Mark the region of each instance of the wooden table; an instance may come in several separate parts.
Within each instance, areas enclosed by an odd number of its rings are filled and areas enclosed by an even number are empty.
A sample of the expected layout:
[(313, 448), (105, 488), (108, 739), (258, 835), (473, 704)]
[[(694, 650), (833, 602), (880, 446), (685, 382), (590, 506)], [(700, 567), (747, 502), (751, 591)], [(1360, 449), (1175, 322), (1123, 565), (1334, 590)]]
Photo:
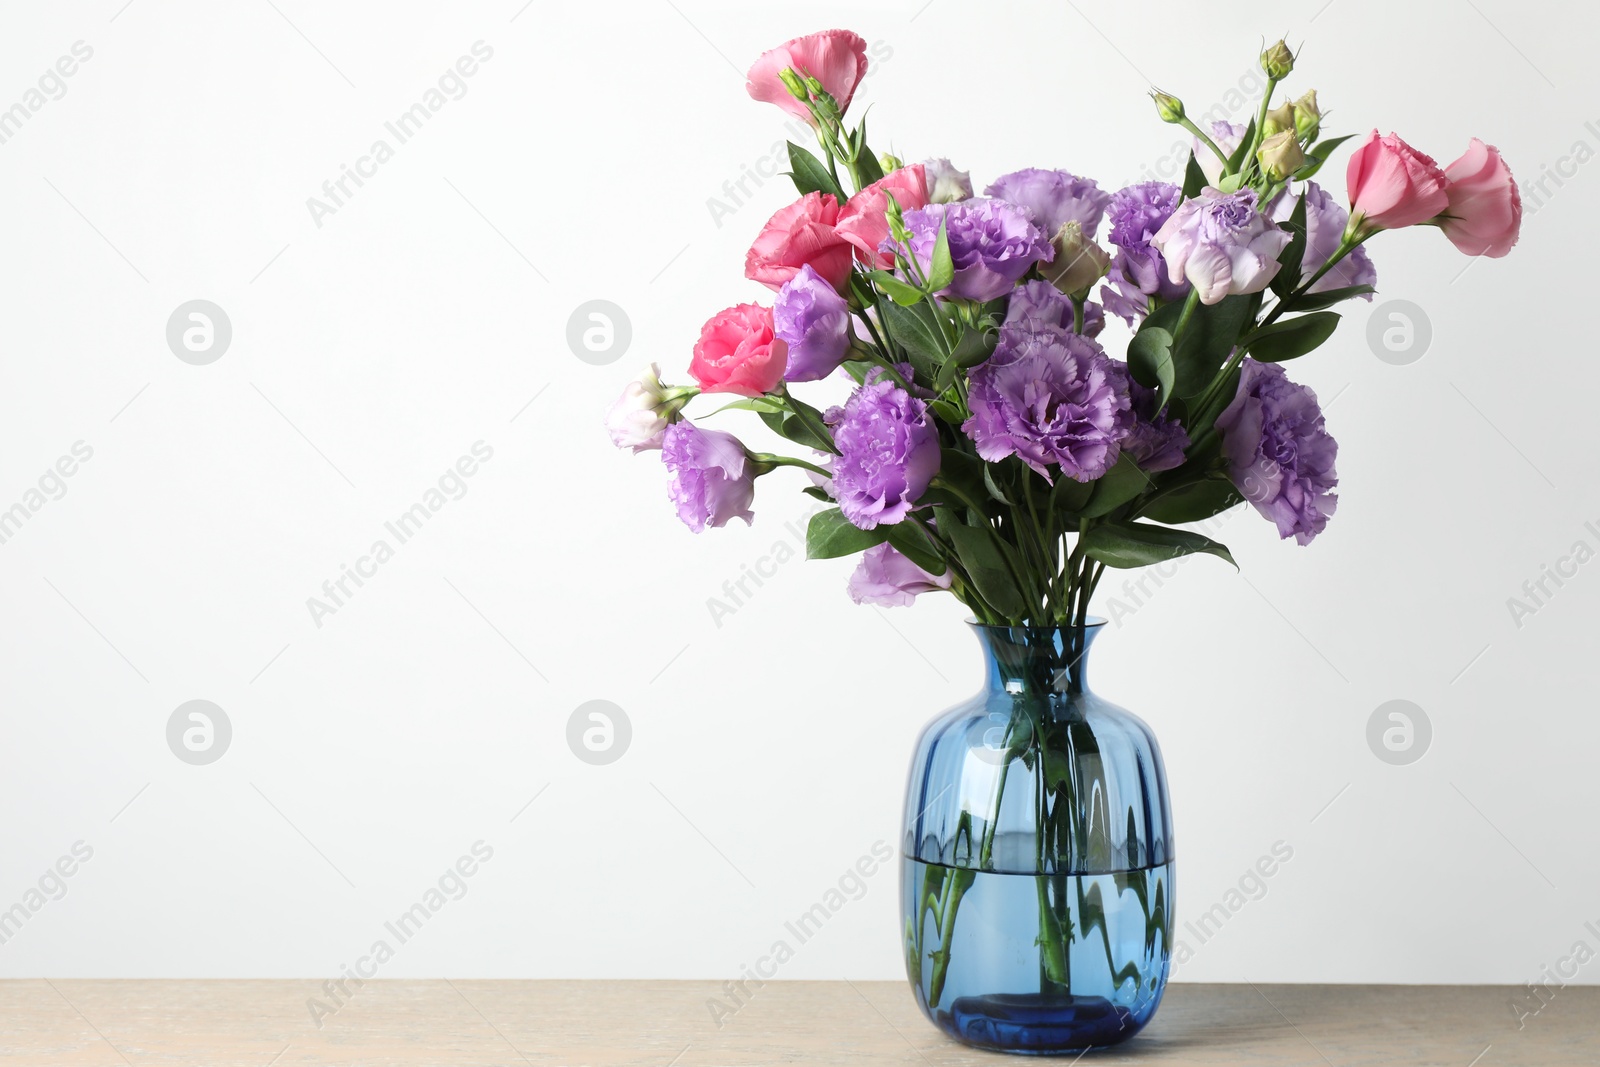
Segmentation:
[[(776, 1064), (945, 1066), (1025, 1062), (965, 1049), (946, 1040), (920, 1016), (904, 985), (894, 982), (771, 982), (717, 1025), (707, 1004), (713, 997), (729, 1003), (720, 983), (692, 981), (372, 981), (336, 1001), (317, 981), (134, 981), (50, 979), (0, 981), (0, 1065), (287, 1067), (376, 1065), (550, 1067), (587, 1064), (656, 1067)], [(1600, 1064), (1600, 987), (1567, 986), (1519, 1027), (1510, 1003), (1528, 992), (1507, 987), (1210, 985), (1177, 983), (1146, 1032), (1119, 1049), (1086, 1057), (1086, 1063), (1300, 1067), (1435, 1065), (1442, 1067), (1577, 1067)], [(314, 1024), (309, 1000), (333, 1012)]]

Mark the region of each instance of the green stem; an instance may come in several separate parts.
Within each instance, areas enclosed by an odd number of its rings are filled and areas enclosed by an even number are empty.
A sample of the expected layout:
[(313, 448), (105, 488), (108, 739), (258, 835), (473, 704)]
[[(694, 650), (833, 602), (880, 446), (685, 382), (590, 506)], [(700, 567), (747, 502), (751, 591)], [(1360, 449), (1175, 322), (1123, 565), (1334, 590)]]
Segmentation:
[(1257, 169), (1256, 152), (1264, 139), (1263, 130), (1266, 116), (1270, 108), (1270, 99), (1279, 80), (1269, 75), (1256, 120), (1250, 146), (1242, 162), (1240, 175), (1246, 181), (1253, 170)]
[(750, 453), (750, 457), (758, 466), (779, 467), (785, 466), (796, 467), (827, 477), (832, 477), (831, 473), (825, 469), (807, 461), (796, 458), (767, 453)]

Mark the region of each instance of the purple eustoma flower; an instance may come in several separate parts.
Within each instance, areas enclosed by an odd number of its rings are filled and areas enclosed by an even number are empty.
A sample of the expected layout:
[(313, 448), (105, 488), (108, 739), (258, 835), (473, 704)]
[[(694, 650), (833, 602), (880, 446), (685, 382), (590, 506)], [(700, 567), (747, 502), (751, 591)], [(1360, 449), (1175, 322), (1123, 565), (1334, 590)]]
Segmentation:
[(1014, 454), (1051, 482), (1050, 467), (1055, 464), (1067, 476), (1083, 483), (1100, 477), (1114, 465), (1133, 422), (1126, 369), (1110, 360), (1095, 341), (1032, 320), (1001, 327), (999, 343), (990, 359), (970, 372), (969, 407), (973, 415), (962, 426), (982, 458), (993, 463)]
[(1179, 186), (1154, 181), (1128, 186), (1112, 194), (1108, 208), (1109, 240), (1118, 250), (1101, 294), (1107, 308), (1134, 327), (1148, 313), (1150, 296), (1168, 302), (1186, 296), (1189, 288), (1187, 282), (1170, 282), (1166, 263), (1160, 251), (1151, 245), (1151, 240), (1183, 201)]
[(831, 408), (825, 415), (840, 454), (833, 458), (829, 489), (845, 517), (858, 528), (870, 530), (881, 524), (898, 524), (912, 509), (940, 468), (941, 455), (937, 430), (929, 416), (926, 404), (874, 371), (841, 407)]
[(924, 570), (886, 542), (866, 549), (848, 582), (847, 591), (854, 603), (887, 606), (908, 606), (922, 593), (950, 589), (953, 575), (948, 569), (941, 575), (934, 575)]
[(1067, 221), (1077, 221), (1086, 237), (1092, 239), (1095, 235), (1110, 198), (1093, 180), (1078, 177), (1066, 171), (1026, 168), (1000, 177), (985, 189), (986, 195), (1026, 208), (1032, 215), (1034, 222), (1048, 238), (1053, 238)]
[[(1076, 333), (1074, 309), (1071, 299), (1049, 282), (1037, 279), (1015, 287), (1009, 298), (1006, 312), (1005, 325), (1029, 320)], [(1105, 322), (1104, 312), (1100, 304), (1086, 300), (1084, 308), (1083, 336), (1093, 338), (1103, 330)]]
[(773, 309), (774, 335), (786, 343), (788, 348), (784, 380), (791, 382), (819, 381), (836, 370), (850, 350), (850, 312), (846, 300), (809, 265), (805, 265), (779, 290)]
[[(1339, 246), (1349, 219), (1349, 213), (1342, 204), (1314, 182), (1306, 181), (1303, 194), (1306, 204), (1305, 218), (1307, 237), (1305, 252), (1301, 265), (1302, 278), (1309, 278), (1326, 263)], [(1307, 290), (1312, 293), (1360, 285), (1376, 286), (1377, 274), (1365, 246), (1357, 246)], [(1273, 201), (1267, 213), (1275, 222), (1287, 222), (1291, 216), (1297, 200), (1285, 191)], [(1373, 298), (1371, 293), (1362, 295), (1369, 303)]]
[[(1001, 200), (974, 199), (950, 204), (934, 204), (904, 213), (903, 219), (911, 234), (909, 255), (917, 261), (924, 272), (928, 271), (942, 219), (946, 227), (948, 243), (955, 271), (952, 283), (940, 295), (987, 303), (1007, 293), (1035, 262), (1049, 261), (1054, 253), (1047, 236), (1034, 224), (1027, 210)], [(897, 246), (892, 237), (882, 245), (884, 251), (894, 251)]]
[(1242, 361), (1239, 386), (1235, 398), (1215, 421), (1223, 436), (1223, 453), (1228, 463), (1231, 480), (1244, 498), (1275, 524), (1282, 539), (1292, 536), (1304, 546), (1323, 530), (1336, 505), (1336, 442), (1326, 431), (1324, 418), (1312, 390), (1289, 380), (1281, 366), (1247, 358)]
[(1190, 282), (1198, 292), (1201, 304), (1214, 305), (1230, 295), (1255, 293), (1265, 289), (1280, 268), (1277, 258), (1292, 238), (1257, 210), (1257, 193), (1250, 188), (1229, 195), (1207, 186), (1199, 196), (1183, 202), (1151, 240), (1167, 262), (1169, 282)]
[(713, 430), (703, 430), (685, 419), (667, 426), (662, 445), (663, 460), (669, 472), (668, 494), (681, 520), (694, 532), (702, 532), (707, 526), (720, 528), (734, 518), (741, 518), (749, 525), (753, 517), (750, 507), (754, 494), (754, 473), (742, 444), (730, 434)]
[(1192, 443), (1183, 425), (1166, 412), (1157, 413), (1157, 395), (1155, 391), (1130, 380), (1129, 387), (1135, 421), (1130, 433), (1122, 442), (1122, 450), (1131, 455), (1140, 468), (1151, 473), (1169, 470), (1182, 465), (1185, 460), (1185, 451)]

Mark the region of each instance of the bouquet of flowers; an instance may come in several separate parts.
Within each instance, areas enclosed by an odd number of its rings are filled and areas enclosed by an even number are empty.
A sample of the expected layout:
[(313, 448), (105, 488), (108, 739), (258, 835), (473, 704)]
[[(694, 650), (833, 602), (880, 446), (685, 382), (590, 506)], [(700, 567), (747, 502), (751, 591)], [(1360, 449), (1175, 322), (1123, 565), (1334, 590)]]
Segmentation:
[[(1281, 41), (1260, 56), (1268, 87), (1251, 122), (1197, 124), (1174, 95), (1152, 92), (1158, 115), (1195, 139), (1183, 186), (1151, 180), (1112, 191), (1062, 169), (1026, 169), (994, 178), (978, 197), (968, 176), (943, 158), (909, 164), (870, 149), (866, 123), (845, 120), (868, 63), (863, 38), (837, 29), (795, 39), (764, 54), (748, 73), (748, 93), (808, 122), (821, 153), (787, 145), (797, 199), (768, 219), (746, 255), (745, 276), (776, 292), (773, 304), (740, 303), (710, 317), (692, 351), (689, 385), (664, 385), (655, 366), (627, 387), (606, 418), (615, 445), (662, 454), (677, 515), (695, 532), (750, 518), (756, 481), (783, 466), (810, 472), (805, 492), (832, 505), (809, 520), (809, 557), (862, 556), (848, 588), (856, 602), (903, 606), (923, 592), (949, 591), (983, 623), (1081, 626), (1103, 569), (1139, 567), (1196, 552), (1232, 559), (1224, 546), (1184, 527), (1246, 500), (1285, 537), (1307, 545), (1335, 513), (1336, 448), (1312, 390), (1293, 381), (1283, 366), (1325, 344), (1341, 322), (1335, 305), (1372, 296), (1377, 278), (1366, 242), (1386, 231), (1430, 224), (1468, 255), (1502, 256), (1516, 243), (1522, 211), (1517, 187), (1498, 150), (1477, 140), (1444, 169), (1394, 134), (1361, 137), (1347, 165), (1348, 208), (1314, 180), (1347, 136), (1325, 137), (1316, 91), (1270, 105), (1296, 58)], [(806, 452), (795, 456), (752, 451), (733, 435), (685, 416), (691, 400), (721, 396)], [(845, 403), (819, 411), (790, 389), (839, 373), (855, 382)], [(1120, 359), (1096, 340), (1111, 315), (1133, 330)]]
[[(1336, 509), (1336, 449), (1313, 391), (1291, 379), (1284, 366), (1327, 342), (1341, 322), (1335, 306), (1376, 292), (1368, 241), (1383, 232), (1430, 224), (1468, 255), (1504, 256), (1518, 239), (1522, 204), (1499, 151), (1477, 140), (1445, 169), (1395, 135), (1362, 137), (1346, 165), (1348, 207), (1314, 180), (1348, 136), (1326, 137), (1316, 92), (1272, 103), (1296, 58), (1281, 40), (1260, 55), (1266, 90), (1247, 125), (1191, 118), (1177, 96), (1152, 92), (1158, 116), (1194, 137), (1183, 185), (1150, 180), (1113, 191), (1063, 169), (1026, 169), (994, 178), (977, 197), (968, 175), (943, 158), (910, 164), (870, 149), (865, 121), (845, 120), (868, 63), (863, 38), (837, 29), (796, 39), (764, 54), (749, 72), (748, 93), (808, 122), (819, 147), (787, 146), (798, 199), (769, 218), (746, 255), (745, 276), (777, 292), (772, 306), (745, 302), (711, 316), (693, 350), (690, 385), (663, 385), (654, 365), (612, 406), (607, 424), (618, 447), (661, 451), (676, 512), (693, 531), (750, 518), (756, 480), (784, 466), (808, 472), (803, 491), (826, 503), (806, 529), (809, 557), (862, 556), (848, 587), (856, 602), (903, 606), (924, 592), (949, 591), (972, 610), (996, 667), (988, 691), (928, 724), (912, 760), (902, 877), (907, 972), (924, 1012), (951, 1035), (985, 1047), (1031, 1052), (1075, 1050), (1125, 1040), (1149, 1019), (1164, 986), (1171, 949), (1172, 842), (1159, 749), (1143, 723), (1083, 687), (1091, 599), (1106, 568), (1135, 568), (1198, 552), (1232, 561), (1228, 548), (1187, 527), (1245, 501), (1302, 546), (1321, 534)], [(800, 455), (757, 452), (707, 420), (728, 409), (752, 412)], [(849, 398), (824, 411), (796, 397), (791, 386), (847, 375)], [(1113, 315), (1130, 329), (1119, 357), (1098, 340)], [(691, 400), (730, 393), (708, 416), (685, 417)]]

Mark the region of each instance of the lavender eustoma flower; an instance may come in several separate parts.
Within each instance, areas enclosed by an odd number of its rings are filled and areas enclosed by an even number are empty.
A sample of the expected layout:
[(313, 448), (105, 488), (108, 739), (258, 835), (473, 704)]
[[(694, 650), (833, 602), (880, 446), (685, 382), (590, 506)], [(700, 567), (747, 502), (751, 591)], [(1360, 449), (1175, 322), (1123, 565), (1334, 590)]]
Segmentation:
[(910, 512), (940, 468), (941, 455), (937, 430), (927, 411), (927, 404), (873, 371), (842, 407), (831, 408), (825, 415), (840, 454), (833, 458), (829, 489), (845, 517), (858, 528), (870, 530), (881, 524), (897, 524)]
[(1242, 361), (1238, 393), (1215, 422), (1223, 437), (1223, 454), (1228, 462), (1230, 477), (1237, 489), (1261, 514), (1274, 522), (1282, 539), (1294, 536), (1299, 544), (1306, 545), (1324, 529), (1338, 502), (1332, 491), (1337, 484), (1335, 469), (1337, 444), (1325, 429), (1325, 420), (1312, 390), (1289, 380), (1281, 366), (1247, 358)]
[(1183, 425), (1167, 412), (1157, 413), (1157, 392), (1129, 379), (1129, 388), (1135, 420), (1129, 435), (1122, 441), (1122, 449), (1131, 456), (1140, 468), (1151, 473), (1174, 469), (1185, 462), (1185, 451), (1192, 443)]
[(703, 430), (685, 419), (668, 425), (663, 438), (662, 455), (669, 474), (668, 494), (681, 520), (694, 532), (701, 532), (707, 527), (721, 527), (734, 518), (741, 518), (749, 525), (753, 517), (750, 507), (754, 496), (754, 472), (742, 444), (731, 434), (713, 430)]
[[(1035, 262), (1051, 260), (1054, 253), (1047, 236), (1034, 224), (1027, 210), (1001, 200), (974, 199), (950, 204), (933, 204), (904, 214), (903, 219), (911, 235), (909, 250), (901, 250), (917, 261), (925, 273), (929, 267), (942, 220), (946, 227), (948, 244), (955, 270), (953, 282), (939, 295), (983, 302), (995, 299), (1008, 292)], [(892, 237), (882, 244), (883, 251), (894, 251), (899, 247)]]
[(1128, 186), (1111, 194), (1107, 214), (1110, 224), (1108, 239), (1118, 251), (1101, 292), (1106, 308), (1134, 326), (1148, 314), (1150, 296), (1169, 301), (1187, 296), (1188, 282), (1172, 282), (1168, 276), (1166, 261), (1150, 241), (1183, 201), (1181, 187), (1167, 183), (1152, 181)]
[[(1301, 265), (1301, 276), (1308, 279), (1328, 261), (1340, 245), (1350, 215), (1342, 204), (1314, 182), (1306, 181), (1303, 194), (1306, 204), (1306, 246)], [(1376, 271), (1365, 246), (1357, 246), (1307, 290), (1312, 293), (1359, 285), (1376, 286)], [(1269, 205), (1268, 216), (1277, 222), (1287, 222), (1298, 200), (1284, 191)], [(1370, 303), (1373, 294), (1367, 293), (1362, 297)]]
[(846, 300), (809, 265), (805, 265), (778, 291), (773, 310), (774, 335), (786, 343), (788, 348), (784, 380), (791, 382), (817, 381), (826, 377), (837, 369), (850, 349), (850, 311)]
[(1197, 197), (1184, 201), (1150, 240), (1167, 261), (1169, 280), (1174, 283), (1187, 281), (1197, 289), (1201, 303), (1214, 305), (1228, 296), (1263, 291), (1281, 267), (1276, 258), (1290, 242), (1292, 236), (1257, 211), (1257, 193), (1250, 188), (1228, 195), (1208, 186)]
[(1133, 422), (1126, 369), (1110, 360), (1095, 341), (1031, 320), (1023, 320), (1000, 329), (999, 343), (990, 359), (970, 372), (968, 402), (972, 415), (962, 426), (982, 458), (993, 463), (1014, 454), (1053, 484), (1050, 467), (1058, 465), (1061, 473), (1082, 483), (1099, 478), (1114, 465)]
[(1077, 221), (1086, 237), (1093, 239), (1110, 198), (1093, 180), (1078, 177), (1066, 171), (1026, 168), (1000, 177), (988, 186), (984, 194), (1029, 209), (1036, 225), (1051, 239), (1067, 221)]
[(887, 606), (909, 606), (920, 593), (947, 590), (951, 587), (953, 576), (948, 569), (941, 575), (934, 575), (926, 571), (886, 542), (866, 549), (848, 582), (847, 591), (854, 603)]
[[(1036, 279), (1015, 288), (1009, 297), (1004, 324), (1010, 324), (1025, 320), (1031, 320), (1076, 333), (1074, 308), (1071, 299), (1047, 281)], [(1100, 305), (1091, 301), (1085, 301), (1082, 336), (1093, 338), (1103, 330), (1105, 322), (1104, 311)]]

